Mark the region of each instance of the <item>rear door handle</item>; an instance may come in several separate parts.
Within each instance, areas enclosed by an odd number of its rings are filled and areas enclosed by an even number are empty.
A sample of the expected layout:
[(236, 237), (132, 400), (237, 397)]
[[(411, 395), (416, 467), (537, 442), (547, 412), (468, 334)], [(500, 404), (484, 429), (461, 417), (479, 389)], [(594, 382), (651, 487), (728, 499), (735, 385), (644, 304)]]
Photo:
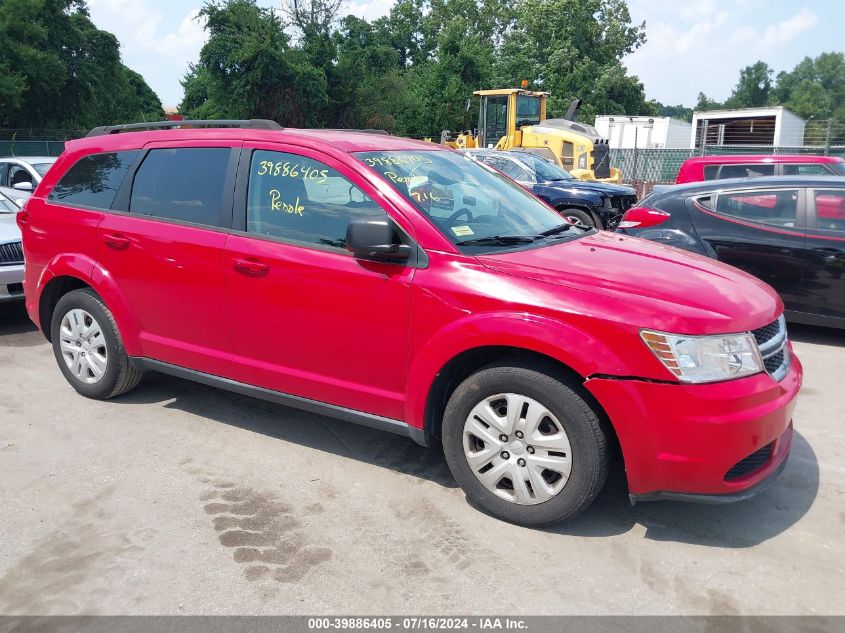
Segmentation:
[(125, 250), (131, 243), (130, 239), (120, 234), (107, 234), (103, 236), (103, 240), (106, 245), (116, 250)]
[(264, 276), (269, 272), (270, 266), (256, 259), (234, 258), (232, 261), (233, 267), (240, 273), (250, 276)]

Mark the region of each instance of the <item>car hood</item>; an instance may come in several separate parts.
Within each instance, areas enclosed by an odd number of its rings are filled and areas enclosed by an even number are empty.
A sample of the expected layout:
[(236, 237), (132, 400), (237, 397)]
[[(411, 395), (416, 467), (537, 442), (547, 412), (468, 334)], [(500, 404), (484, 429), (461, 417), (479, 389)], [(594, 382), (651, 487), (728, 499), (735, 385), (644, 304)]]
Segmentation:
[[(571, 290), (556, 294), (562, 304), (556, 308), (566, 310), (568, 302), (577, 302), (579, 312), (586, 304), (618, 320), (626, 320), (633, 325), (684, 334), (732, 333), (759, 328), (775, 320), (783, 310), (780, 299), (773, 289), (763, 282), (731, 266), (671, 247), (632, 237), (601, 231), (570, 241), (550, 246), (507, 253), (477, 256), (483, 266), (500, 272), (549, 283)], [(607, 300), (583, 300), (584, 293), (603, 295)]]
[(21, 235), (20, 230), (16, 223), (16, 213), (0, 213), (0, 243), (4, 243), (21, 240)]
[(634, 189), (630, 187), (590, 181), (582, 181), (574, 180), (553, 181), (538, 183), (543, 185), (562, 189), (593, 192), (608, 196), (633, 196), (637, 194)]

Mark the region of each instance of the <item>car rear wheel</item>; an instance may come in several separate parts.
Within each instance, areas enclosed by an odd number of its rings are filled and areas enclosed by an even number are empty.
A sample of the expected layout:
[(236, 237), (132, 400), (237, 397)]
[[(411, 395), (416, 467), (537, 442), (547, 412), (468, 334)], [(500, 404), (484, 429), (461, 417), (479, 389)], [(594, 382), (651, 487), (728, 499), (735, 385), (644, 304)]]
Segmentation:
[(604, 228), (599, 224), (597, 224), (593, 217), (587, 212), (583, 210), (574, 208), (564, 208), (559, 210), (559, 214), (575, 225), (594, 228)]
[(60, 369), (73, 388), (82, 395), (97, 399), (107, 399), (131, 390), (137, 385), (143, 373), (132, 366), (126, 353), (113, 316), (97, 294), (89, 289), (80, 289), (69, 292), (60, 299), (53, 314), (51, 329), (51, 337), (54, 353)]
[(604, 485), (608, 469), (607, 439), (597, 414), (567, 381), (553, 376), (549, 367), (514, 364), (487, 367), (467, 378), (451, 395), (444, 414), (442, 436), (447, 464), (471, 501), (497, 517), (518, 524), (537, 526), (561, 522), (575, 517), (589, 505)]

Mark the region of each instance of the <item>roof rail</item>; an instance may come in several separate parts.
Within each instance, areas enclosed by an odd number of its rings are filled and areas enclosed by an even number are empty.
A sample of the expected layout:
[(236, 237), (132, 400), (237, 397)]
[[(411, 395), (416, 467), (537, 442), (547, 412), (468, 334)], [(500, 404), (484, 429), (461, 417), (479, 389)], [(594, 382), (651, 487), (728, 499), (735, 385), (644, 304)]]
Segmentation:
[(85, 137), (90, 137), (142, 130), (163, 129), (168, 129), (180, 127), (212, 127), (216, 128), (227, 127), (268, 130), (278, 130), (283, 129), (281, 125), (272, 120), (264, 119), (234, 120), (198, 120), (160, 121), (94, 127)]
[(392, 135), (391, 133), (385, 130), (372, 128), (365, 128), (361, 129), (351, 128), (317, 128), (317, 130), (329, 131), (336, 132), (354, 132), (371, 134), (384, 135)]

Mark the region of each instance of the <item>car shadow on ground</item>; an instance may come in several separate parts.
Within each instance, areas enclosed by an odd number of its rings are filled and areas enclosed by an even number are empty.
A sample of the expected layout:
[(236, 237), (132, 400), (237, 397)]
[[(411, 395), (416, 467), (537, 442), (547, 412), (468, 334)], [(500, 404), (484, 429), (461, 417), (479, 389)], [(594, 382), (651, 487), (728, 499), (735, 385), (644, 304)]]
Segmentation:
[(845, 329), (841, 329), (824, 327), (789, 323), (788, 328), (789, 338), (795, 342), (832, 346), (845, 347)]
[[(796, 432), (791, 456), (784, 472), (766, 491), (746, 502), (717, 506), (675, 502), (648, 502), (630, 506), (622, 465), (615, 468), (606, 485), (593, 504), (579, 518), (547, 531), (558, 534), (585, 537), (604, 537), (624, 534), (639, 526), (645, 527), (645, 538), (708, 546), (740, 548), (753, 546), (782, 533), (806, 514), (818, 493), (819, 469), (814, 451), (804, 438)], [(179, 379), (151, 372), (136, 390), (113, 401), (130, 404), (156, 403), (274, 438), (364, 462), (411, 476), (425, 479), (447, 488), (457, 488), (438, 445), (427, 450), (405, 438)]]
[(46, 341), (27, 315), (23, 301), (0, 302), (0, 347), (31, 347)]

